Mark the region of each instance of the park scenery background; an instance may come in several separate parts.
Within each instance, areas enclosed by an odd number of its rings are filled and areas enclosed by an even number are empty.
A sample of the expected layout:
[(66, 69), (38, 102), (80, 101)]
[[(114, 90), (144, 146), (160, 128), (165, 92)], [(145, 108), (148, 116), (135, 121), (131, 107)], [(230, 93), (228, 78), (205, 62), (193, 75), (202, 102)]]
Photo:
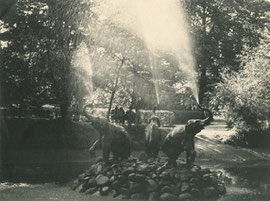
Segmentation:
[[(241, 197), (247, 200), (265, 200), (269, 199), (270, 129), (270, 21), (270, 0), (113, 0), (0, 0), (0, 201), (2, 193), (4, 200), (20, 200), (21, 188), (33, 189), (23, 200), (35, 200), (39, 191), (50, 193), (59, 190), (68, 195), (65, 199), (83, 200), (88, 198), (69, 191), (68, 184), (96, 162), (96, 158), (90, 156), (88, 149), (99, 137), (100, 133), (87, 119), (83, 113), (84, 105), (91, 105), (87, 113), (125, 128), (130, 136), (133, 156), (137, 157), (144, 151), (145, 141), (145, 130), (154, 108), (161, 122), (160, 128), (163, 138), (177, 125), (186, 124), (189, 119), (204, 119), (207, 115), (202, 108), (208, 108), (215, 120), (195, 137), (195, 145), (198, 155), (195, 163), (203, 167), (222, 172), (228, 192), (219, 200), (237, 200)], [(14, 192), (18, 193), (18, 198), (10, 197)], [(56, 200), (64, 198), (56, 193)], [(21, 187), (21, 182), (27, 182), (26, 186)], [(165, 158), (164, 154), (160, 151), (160, 157)], [(92, 199), (102, 199), (88, 195)], [(35, 187), (36, 183), (45, 185)]]

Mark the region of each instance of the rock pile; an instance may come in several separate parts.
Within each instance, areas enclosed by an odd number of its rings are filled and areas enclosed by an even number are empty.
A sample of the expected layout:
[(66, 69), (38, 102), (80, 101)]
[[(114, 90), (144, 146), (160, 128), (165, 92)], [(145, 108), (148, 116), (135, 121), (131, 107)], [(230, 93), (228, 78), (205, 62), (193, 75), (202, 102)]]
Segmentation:
[(101, 195), (108, 195), (114, 197), (118, 197), (121, 199), (146, 200), (174, 201), (203, 200), (201, 199), (215, 198), (225, 193), (226, 189), (224, 183), (220, 181), (218, 174), (207, 169), (203, 169), (196, 165), (191, 166), (187, 166), (184, 164), (178, 164), (177, 167), (169, 167), (164, 165), (164, 162), (150, 160), (143, 162), (134, 158), (107, 166), (105, 166), (103, 162), (98, 162), (78, 177), (72, 184), (72, 189), (80, 192), (84, 192), (88, 194)]

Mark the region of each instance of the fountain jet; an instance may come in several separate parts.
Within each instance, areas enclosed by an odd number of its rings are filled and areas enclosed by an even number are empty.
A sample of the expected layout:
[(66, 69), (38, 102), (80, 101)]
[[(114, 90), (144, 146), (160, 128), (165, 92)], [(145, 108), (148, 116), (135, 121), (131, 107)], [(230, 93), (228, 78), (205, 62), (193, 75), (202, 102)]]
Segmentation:
[[(193, 55), (193, 47), (185, 17), (184, 11), (178, 0), (121, 0), (116, 0), (112, 1), (108, 0), (103, 0), (95, 10), (101, 20), (112, 22), (118, 26), (129, 30), (143, 40), (146, 46), (149, 50), (151, 70), (155, 71), (157, 63), (155, 62), (151, 62), (153, 54), (157, 55), (168, 54), (173, 56), (178, 62), (179, 67), (188, 79), (190, 87), (198, 103), (197, 75), (195, 69), (195, 61)], [(158, 84), (155, 84), (157, 94), (158, 92)], [(156, 72), (153, 72), (153, 79), (155, 79)]]

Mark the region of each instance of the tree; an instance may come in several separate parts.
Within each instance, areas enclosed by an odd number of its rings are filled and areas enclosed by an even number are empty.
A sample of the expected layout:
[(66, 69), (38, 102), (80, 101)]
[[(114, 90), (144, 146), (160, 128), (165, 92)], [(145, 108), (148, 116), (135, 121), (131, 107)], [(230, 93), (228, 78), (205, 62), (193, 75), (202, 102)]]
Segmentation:
[(209, 0), (205, 1), (193, 0), (191, 1), (183, 1), (189, 17), (187, 18), (192, 28), (192, 34), (195, 41), (195, 57), (197, 61), (197, 67), (199, 74), (199, 99), (202, 104), (207, 92), (211, 92), (216, 83), (222, 81), (221, 73), (225, 71), (238, 71), (239, 69), (240, 61), (238, 57), (245, 45), (252, 47), (256, 47), (262, 34), (258, 31), (265, 26), (265, 12), (269, 9), (270, 5), (269, 2), (264, 1), (228, 0), (230, 1), (216, 0)]
[(92, 16), (90, 10), (90, 5), (86, 2), (82, 2), (78, 0), (70, 0), (64, 3), (60, 1), (26, 0), (19, 0), (13, 4), (13, 8), (9, 11), (14, 13), (4, 19), (2, 26), (6, 31), (1, 34), (1, 42), (5, 41), (6, 46), (1, 48), (1, 54), (2, 62), (1, 69), (3, 78), (2, 81), (2, 88), (4, 95), (3, 103), (22, 103), (27, 102), (33, 104), (34, 100), (38, 105), (46, 103), (55, 103), (60, 105), (62, 115), (63, 119), (67, 117), (67, 112), (72, 100), (78, 96), (77, 90), (73, 90), (78, 88), (78, 84), (73, 80), (75, 72), (72, 68), (72, 55), (84, 38), (84, 31), (88, 28), (86, 23)]
[(216, 104), (223, 104), (228, 110), (228, 117), (241, 129), (251, 128), (254, 129), (263, 129), (266, 121), (269, 126), (270, 102), (270, 83), (269, 79), (270, 73), (269, 65), (270, 59), (269, 51), (270, 45), (270, 35), (267, 28), (264, 31), (264, 37), (261, 41), (259, 46), (255, 49), (246, 47), (242, 54), (241, 59), (242, 60), (241, 69), (238, 73), (225, 74), (223, 83), (218, 84), (216, 88)]

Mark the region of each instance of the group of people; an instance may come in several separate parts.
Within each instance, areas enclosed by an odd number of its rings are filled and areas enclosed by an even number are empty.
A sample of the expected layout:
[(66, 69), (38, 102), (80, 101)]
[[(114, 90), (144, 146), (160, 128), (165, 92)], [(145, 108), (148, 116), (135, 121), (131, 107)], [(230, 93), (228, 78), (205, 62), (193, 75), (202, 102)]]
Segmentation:
[(133, 110), (132, 112), (132, 108), (131, 108), (125, 112), (123, 108), (123, 107), (118, 108), (118, 106), (116, 106), (111, 112), (111, 118), (112, 122), (118, 123), (125, 124), (125, 121), (127, 121), (129, 125), (133, 123), (135, 123), (136, 118), (136, 114)]

